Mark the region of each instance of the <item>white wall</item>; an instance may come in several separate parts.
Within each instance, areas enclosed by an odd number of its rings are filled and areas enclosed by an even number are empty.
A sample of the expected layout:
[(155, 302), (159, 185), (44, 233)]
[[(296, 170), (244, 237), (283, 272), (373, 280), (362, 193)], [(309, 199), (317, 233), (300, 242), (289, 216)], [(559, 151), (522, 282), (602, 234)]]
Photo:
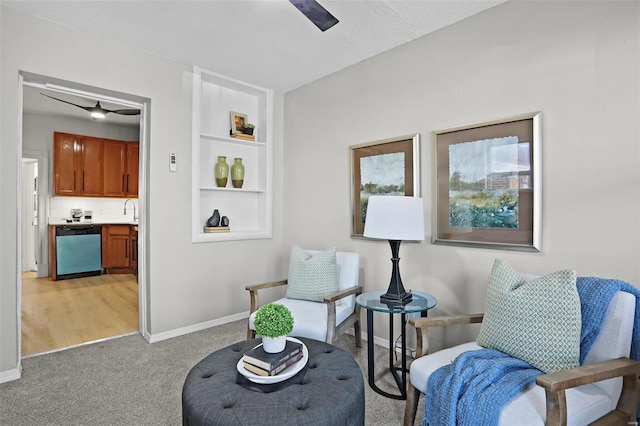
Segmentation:
[[(640, 287), (640, 65), (640, 2), (605, 2), (511, 1), (289, 93), (285, 97), (285, 247), (292, 243), (320, 247), (337, 245), (338, 249), (361, 252), (365, 290), (386, 289), (390, 279), (389, 244), (350, 238), (350, 194), (349, 145), (415, 133), (422, 134), (422, 195), (425, 200), (427, 241), (420, 244), (403, 244), (400, 252), (402, 277), (407, 288), (430, 293), (439, 300), (434, 314), (482, 312), (488, 277), (495, 257), (501, 257), (522, 271), (541, 274), (564, 268), (575, 268), (580, 276), (618, 277)], [(543, 192), (542, 253), (528, 253), (430, 244), (433, 172), (432, 131), (537, 111), (542, 111)], [(435, 348), (458, 338), (449, 334), (431, 339)], [(384, 337), (385, 320), (381, 317), (375, 333)]]
[[(245, 284), (282, 277), (282, 266), (278, 256), (281, 245), (282, 119), (282, 95), (276, 95), (274, 138), (274, 238), (270, 240), (201, 244), (192, 244), (190, 219), (191, 193), (191, 66), (93, 35), (29, 16), (5, 7), (0, 7), (1, 90), (0, 111), (1, 124), (0, 135), (0, 358), (0, 380), (15, 377), (19, 368), (17, 322), (17, 255), (18, 145), (18, 76), (20, 70), (151, 99), (150, 106), (150, 133), (147, 212), (149, 283), (148, 295), (149, 325), (148, 334), (155, 335), (244, 312), (249, 309), (249, 298), (244, 289)], [(168, 165), (169, 153), (177, 153), (178, 171), (171, 174)]]

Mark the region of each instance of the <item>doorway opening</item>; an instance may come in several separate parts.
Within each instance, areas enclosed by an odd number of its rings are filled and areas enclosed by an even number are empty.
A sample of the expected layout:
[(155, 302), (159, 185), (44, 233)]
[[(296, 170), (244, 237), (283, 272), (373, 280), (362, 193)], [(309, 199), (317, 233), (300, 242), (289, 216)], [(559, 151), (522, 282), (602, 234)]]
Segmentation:
[[(148, 291), (146, 245), (147, 202), (146, 192), (148, 149), (148, 111), (149, 99), (21, 71), (20, 75), (21, 111), (19, 149), (22, 153), (20, 195), (18, 218), (19, 237), (18, 244), (21, 278), (17, 281), (19, 318), (18, 329), (20, 358), (58, 350), (139, 332), (148, 341), (146, 295)], [(59, 280), (55, 280), (55, 252), (56, 230), (62, 219), (60, 211), (70, 204), (91, 211), (95, 217), (111, 223), (115, 218), (108, 217), (114, 210), (121, 214), (124, 199), (92, 197), (54, 196), (53, 131), (62, 131), (117, 140), (135, 140), (139, 144), (138, 175), (137, 216), (131, 224), (132, 236), (135, 231), (130, 250), (136, 252), (136, 266), (132, 273), (118, 273)], [(69, 106), (58, 102), (44, 106), (37, 104), (41, 93), (52, 93), (58, 98), (78, 99), (78, 103), (92, 101), (139, 109), (140, 115), (134, 129), (126, 129), (127, 124), (99, 122), (66, 110), (58, 114), (51, 105)], [(93, 224), (89, 215), (86, 226), (101, 227), (102, 223)]]
[(22, 243), (22, 272), (33, 272), (37, 274), (40, 253), (36, 249), (39, 245), (40, 237), (38, 233), (38, 219), (39, 215), (38, 208), (39, 203), (38, 196), (38, 177), (39, 163), (38, 158), (33, 158), (23, 155), (21, 171), (22, 175), (22, 187), (21, 202), (23, 219), (21, 233)]

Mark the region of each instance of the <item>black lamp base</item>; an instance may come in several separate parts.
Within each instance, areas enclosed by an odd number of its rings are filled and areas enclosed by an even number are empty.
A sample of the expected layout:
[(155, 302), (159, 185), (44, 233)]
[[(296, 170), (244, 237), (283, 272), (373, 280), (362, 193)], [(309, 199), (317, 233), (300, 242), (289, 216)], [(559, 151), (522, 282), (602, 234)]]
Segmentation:
[(395, 305), (404, 305), (412, 301), (412, 295), (410, 291), (406, 291), (404, 287), (400, 276), (399, 263), (399, 251), (401, 240), (389, 240), (392, 253), (392, 273), (390, 283), (386, 293), (380, 296), (380, 302)]
[(412, 301), (412, 296), (411, 291), (406, 291), (405, 293), (399, 294), (390, 293), (388, 292), (380, 296), (380, 300), (382, 303), (386, 303), (399, 304), (404, 305)]

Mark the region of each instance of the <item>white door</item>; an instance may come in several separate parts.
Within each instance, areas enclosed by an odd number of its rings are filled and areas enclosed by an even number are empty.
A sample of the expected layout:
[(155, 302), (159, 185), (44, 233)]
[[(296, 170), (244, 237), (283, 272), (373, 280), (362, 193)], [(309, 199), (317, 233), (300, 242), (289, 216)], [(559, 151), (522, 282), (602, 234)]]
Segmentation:
[(37, 228), (38, 224), (37, 211), (37, 159), (23, 158), (22, 161), (22, 216), (22, 271), (37, 271), (36, 247), (38, 246), (38, 235)]

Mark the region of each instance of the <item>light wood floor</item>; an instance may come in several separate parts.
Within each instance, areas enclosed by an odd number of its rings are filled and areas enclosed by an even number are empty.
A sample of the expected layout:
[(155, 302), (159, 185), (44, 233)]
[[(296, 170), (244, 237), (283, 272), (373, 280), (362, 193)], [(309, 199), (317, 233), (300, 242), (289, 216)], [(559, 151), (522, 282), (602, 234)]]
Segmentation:
[(115, 274), (57, 281), (46, 278), (37, 278), (35, 272), (22, 274), (22, 353), (23, 357), (138, 331), (138, 287), (136, 276), (131, 274)]

